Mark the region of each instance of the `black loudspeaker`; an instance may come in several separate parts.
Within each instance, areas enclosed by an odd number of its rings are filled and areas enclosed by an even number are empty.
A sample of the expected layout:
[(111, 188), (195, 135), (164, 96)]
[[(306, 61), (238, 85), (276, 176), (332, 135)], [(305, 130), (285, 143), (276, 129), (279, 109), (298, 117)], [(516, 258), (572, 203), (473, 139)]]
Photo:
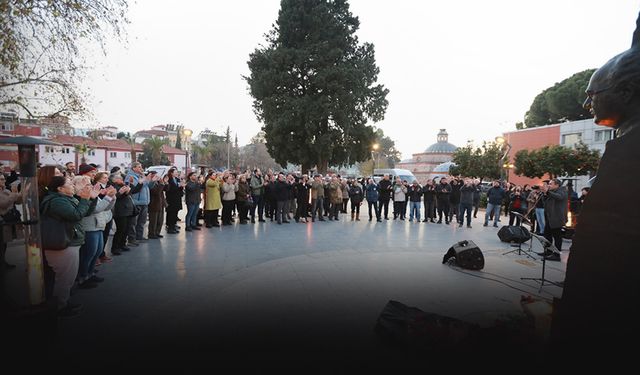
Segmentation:
[(498, 232), (498, 236), (502, 242), (517, 243), (523, 243), (531, 239), (531, 235), (529, 231), (525, 228), (520, 226), (503, 226)]
[(465, 240), (455, 244), (448, 250), (443, 259), (442, 264), (446, 263), (451, 258), (455, 258), (457, 265), (463, 268), (475, 270), (481, 270), (484, 266), (484, 258), (481, 251), (473, 241)]

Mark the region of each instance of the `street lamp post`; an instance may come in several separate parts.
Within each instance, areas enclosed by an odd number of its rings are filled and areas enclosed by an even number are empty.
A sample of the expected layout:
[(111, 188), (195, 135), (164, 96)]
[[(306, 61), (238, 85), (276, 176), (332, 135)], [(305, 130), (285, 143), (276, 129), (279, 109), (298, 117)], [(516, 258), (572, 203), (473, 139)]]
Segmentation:
[(499, 165), (501, 169), (501, 174), (503, 169), (505, 170), (507, 183), (509, 178), (509, 165), (513, 168), (513, 164), (509, 164), (507, 160), (509, 153), (512, 147), (510, 143), (502, 136), (496, 136), (495, 140), (497, 144), (504, 148), (506, 147), (505, 151), (499, 161)]
[(515, 167), (514, 164), (509, 163), (505, 163), (501, 166), (504, 168), (506, 175), (506, 180), (507, 184), (509, 182), (510, 170), (514, 168)]
[[(24, 273), (28, 287), (28, 306), (20, 306), (15, 320), (11, 320), (7, 328), (9, 340), (18, 339), (20, 343), (28, 345), (29, 352), (36, 353), (45, 349), (43, 343), (47, 343), (57, 335), (57, 302), (55, 298), (47, 300), (45, 293), (43, 251), (42, 246), (38, 188), (37, 175), (37, 162), (36, 145), (53, 145), (60, 146), (60, 144), (46, 140), (24, 136), (4, 138), (0, 140), (0, 144), (14, 144), (18, 146), (18, 159), (20, 175), (20, 191), (22, 195), (22, 221), (24, 233), (24, 242), (26, 253), (26, 268)], [(14, 332), (16, 333), (16, 337), (12, 337)]]
[(26, 255), (26, 274), (29, 287), (29, 302), (32, 307), (40, 305), (45, 302), (43, 271), (43, 262), (39, 216), (39, 203), (36, 167), (37, 162), (36, 145), (61, 145), (44, 139), (23, 136), (7, 138), (0, 140), (0, 144), (18, 144), (19, 169), (20, 173), (20, 182), (22, 197), (24, 236)]
[(190, 139), (191, 134), (192, 136), (192, 131), (189, 129), (183, 129), (183, 131), (182, 131), (185, 141), (185, 173), (187, 173), (189, 166), (189, 148), (191, 140)]
[(376, 155), (375, 160), (373, 160), (371, 161), (375, 162), (376, 169), (377, 168), (379, 168), (379, 155), (380, 157), (379, 147), (380, 147), (378, 143), (376, 143), (372, 145), (372, 159), (373, 159), (373, 155), (374, 151)]
[(36, 151), (36, 145), (51, 145), (60, 146), (60, 144), (43, 139), (28, 137), (14, 137), (0, 140), (0, 144), (13, 144), (18, 145), (18, 159), (20, 174), (20, 182), (22, 197), (22, 213), (24, 229), (24, 236), (27, 264), (26, 274), (29, 287), (29, 301), (31, 306), (37, 306), (45, 303), (42, 247), (42, 242), (40, 238), (40, 203), (38, 199), (38, 183), (36, 173), (37, 156)]

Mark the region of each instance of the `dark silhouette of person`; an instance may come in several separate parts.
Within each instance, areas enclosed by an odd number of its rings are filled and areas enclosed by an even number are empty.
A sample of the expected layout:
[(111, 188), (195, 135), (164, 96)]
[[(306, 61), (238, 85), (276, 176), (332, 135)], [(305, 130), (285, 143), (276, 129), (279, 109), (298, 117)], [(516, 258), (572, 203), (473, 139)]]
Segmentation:
[[(626, 199), (632, 199), (640, 194), (640, 95), (640, 19), (639, 15), (630, 49), (612, 58), (593, 74), (588, 85), (584, 107), (592, 112), (596, 124), (614, 128), (617, 136), (608, 142), (599, 166), (597, 177), (582, 208), (569, 256), (562, 298), (555, 304), (551, 335), (551, 349), (620, 352), (632, 347), (640, 331), (640, 208)], [(619, 180), (624, 175), (624, 184)]]

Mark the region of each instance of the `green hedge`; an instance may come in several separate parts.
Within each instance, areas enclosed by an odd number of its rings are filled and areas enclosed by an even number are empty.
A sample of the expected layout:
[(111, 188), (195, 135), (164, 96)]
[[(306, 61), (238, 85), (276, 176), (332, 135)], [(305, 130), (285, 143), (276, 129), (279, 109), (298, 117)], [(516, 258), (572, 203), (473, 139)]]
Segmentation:
[(487, 206), (487, 194), (483, 192), (481, 195), (480, 200), (479, 207), (484, 208), (488, 207)]

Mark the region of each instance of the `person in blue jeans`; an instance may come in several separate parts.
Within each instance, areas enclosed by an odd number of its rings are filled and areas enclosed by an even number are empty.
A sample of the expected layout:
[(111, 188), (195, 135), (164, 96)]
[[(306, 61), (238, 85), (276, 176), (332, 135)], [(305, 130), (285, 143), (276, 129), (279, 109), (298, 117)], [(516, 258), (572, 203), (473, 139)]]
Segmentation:
[(378, 205), (379, 193), (379, 189), (378, 185), (374, 181), (374, 180), (370, 178), (367, 185), (365, 189), (366, 194), (366, 198), (368, 205), (369, 217), (369, 221), (372, 221), (373, 216), (372, 215), (375, 211), (376, 221), (381, 223), (380, 213)]
[(410, 202), (410, 217), (409, 221), (412, 222), (414, 218), (416, 218), (416, 222), (420, 222), (420, 211), (422, 192), (422, 187), (419, 185), (417, 180), (414, 180), (412, 184), (408, 190), (407, 196)]
[(488, 226), (488, 223), (490, 215), (493, 211), (494, 222), (493, 226), (498, 227), (497, 223), (500, 216), (500, 209), (506, 193), (505, 190), (500, 187), (500, 182), (496, 180), (493, 182), (493, 186), (488, 190), (487, 195), (487, 207), (485, 215), (484, 227)]

